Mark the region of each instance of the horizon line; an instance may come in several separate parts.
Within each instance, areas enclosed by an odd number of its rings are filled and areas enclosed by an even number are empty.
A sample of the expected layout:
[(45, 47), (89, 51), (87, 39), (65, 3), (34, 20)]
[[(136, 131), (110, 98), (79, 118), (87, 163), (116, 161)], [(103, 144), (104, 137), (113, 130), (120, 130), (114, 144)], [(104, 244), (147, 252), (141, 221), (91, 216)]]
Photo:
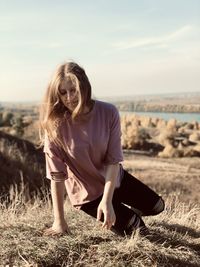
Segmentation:
[[(101, 96), (97, 96), (93, 95), (93, 98), (96, 99), (102, 98), (103, 99), (108, 99), (113, 98), (115, 99), (120, 98), (124, 101), (125, 101), (124, 98), (137, 97), (144, 97), (161, 96), (178, 95), (188, 95), (199, 94), (200, 96), (200, 91), (194, 91), (190, 92), (186, 91), (181, 91), (183, 92), (173, 92), (157, 93), (139, 94), (133, 94), (121, 95)], [(1, 101), (0, 99), (0, 104), (3, 103), (14, 103), (18, 104), (25, 103), (29, 104), (32, 103), (38, 103), (42, 101), (38, 100), (33, 100), (16, 101), (12, 100), (6, 101)]]

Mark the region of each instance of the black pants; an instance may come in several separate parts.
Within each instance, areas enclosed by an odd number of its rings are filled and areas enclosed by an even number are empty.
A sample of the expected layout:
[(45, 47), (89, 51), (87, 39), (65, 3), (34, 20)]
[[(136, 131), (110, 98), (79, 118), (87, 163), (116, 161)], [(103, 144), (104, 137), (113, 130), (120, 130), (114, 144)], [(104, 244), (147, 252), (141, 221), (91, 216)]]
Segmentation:
[[(121, 186), (114, 191), (112, 203), (116, 216), (116, 224), (110, 229), (121, 235), (127, 234), (131, 234), (133, 230), (139, 227), (144, 227), (145, 225), (140, 216), (146, 216), (159, 214), (160, 212), (164, 210), (164, 202), (161, 197), (146, 185), (124, 170), (124, 176), (121, 183)], [(83, 205), (80, 209), (88, 214), (96, 218), (97, 214), (97, 209), (102, 197), (101, 195), (99, 198)], [(103, 218), (100, 219), (103, 221)]]

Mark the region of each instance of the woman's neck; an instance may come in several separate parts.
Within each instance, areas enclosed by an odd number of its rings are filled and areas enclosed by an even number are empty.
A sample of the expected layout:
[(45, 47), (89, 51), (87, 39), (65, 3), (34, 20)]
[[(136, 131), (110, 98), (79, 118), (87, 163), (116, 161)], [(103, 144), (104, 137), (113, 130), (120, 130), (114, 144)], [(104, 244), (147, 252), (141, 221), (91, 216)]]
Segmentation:
[(86, 114), (90, 112), (93, 108), (95, 101), (93, 100), (91, 100), (89, 104), (90, 105), (85, 106), (83, 112), (83, 114)]

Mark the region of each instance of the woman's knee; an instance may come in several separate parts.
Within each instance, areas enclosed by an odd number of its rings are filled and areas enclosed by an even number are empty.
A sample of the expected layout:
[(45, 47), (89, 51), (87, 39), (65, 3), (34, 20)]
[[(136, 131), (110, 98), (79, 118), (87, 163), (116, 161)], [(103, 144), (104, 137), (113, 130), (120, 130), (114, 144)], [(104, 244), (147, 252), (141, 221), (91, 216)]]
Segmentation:
[(152, 215), (156, 215), (162, 212), (163, 210), (164, 212), (165, 207), (165, 203), (163, 199), (162, 198), (161, 196), (155, 205), (152, 210)]
[(141, 217), (134, 213), (133, 213), (132, 217), (125, 223), (122, 224), (116, 221), (116, 224), (110, 229), (117, 234), (122, 236), (131, 235), (136, 229), (140, 229), (145, 228), (145, 224)]

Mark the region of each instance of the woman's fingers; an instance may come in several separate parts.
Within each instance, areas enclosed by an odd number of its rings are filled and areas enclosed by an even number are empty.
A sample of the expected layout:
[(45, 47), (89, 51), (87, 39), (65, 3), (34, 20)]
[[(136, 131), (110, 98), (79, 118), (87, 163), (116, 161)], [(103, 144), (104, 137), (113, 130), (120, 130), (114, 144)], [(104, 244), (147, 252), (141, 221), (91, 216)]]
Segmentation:
[(116, 218), (115, 220), (115, 216), (111, 218), (107, 216), (107, 218), (105, 215), (105, 219), (103, 224), (102, 227), (107, 229), (111, 229), (111, 227), (115, 224)]
[(100, 203), (98, 208), (97, 211), (97, 221), (100, 221), (101, 219), (102, 213), (104, 216), (102, 227), (107, 229), (111, 229), (111, 227), (115, 224), (116, 218), (114, 210), (112, 206), (111, 204), (111, 206), (103, 202), (101, 203)]
[(112, 226), (116, 225), (115, 224), (116, 220), (116, 215), (115, 214), (113, 215)]
[(108, 219), (110, 219), (107, 213), (105, 211), (104, 216), (104, 221), (102, 227), (105, 228), (106, 228), (106, 225), (107, 227), (110, 220)]
[(100, 221), (101, 219), (102, 214), (102, 210), (100, 209), (98, 209), (97, 212), (97, 221)]

